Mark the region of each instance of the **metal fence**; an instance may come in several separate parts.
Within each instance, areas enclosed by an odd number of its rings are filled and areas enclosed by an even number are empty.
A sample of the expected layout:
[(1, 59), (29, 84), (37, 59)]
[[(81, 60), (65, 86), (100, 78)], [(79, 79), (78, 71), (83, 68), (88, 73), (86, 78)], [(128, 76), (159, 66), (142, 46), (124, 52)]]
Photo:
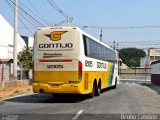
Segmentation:
[(133, 68), (131, 69), (121, 69), (119, 70), (120, 78), (123, 79), (149, 79), (150, 81), (151, 77), (151, 68)]
[[(9, 66), (8, 64), (4, 64), (3, 68), (1, 63), (0, 65), (0, 81), (2, 81), (2, 76), (3, 78), (3, 80), (7, 81), (8, 80), (12, 80), (13, 78), (13, 73), (12, 75), (13, 71), (13, 66)], [(17, 70), (17, 80), (20, 80), (33, 79), (29, 76), (33, 76), (29, 74), (33, 73), (29, 71), (31, 70)]]
[(31, 84), (30, 80), (14, 80), (10, 81), (6, 81), (2, 82), (0, 80), (0, 89), (7, 88), (11, 88), (14, 87), (12, 88), (19, 87), (27, 86), (31, 85)]
[(29, 71), (27, 70), (18, 70), (17, 73), (17, 80), (22, 80), (29, 79)]
[[(10, 70), (8, 65), (4, 64), (4, 68), (3, 77), (4, 80), (9, 80), (10, 78)], [(2, 80), (2, 64), (0, 64), (0, 80)]]

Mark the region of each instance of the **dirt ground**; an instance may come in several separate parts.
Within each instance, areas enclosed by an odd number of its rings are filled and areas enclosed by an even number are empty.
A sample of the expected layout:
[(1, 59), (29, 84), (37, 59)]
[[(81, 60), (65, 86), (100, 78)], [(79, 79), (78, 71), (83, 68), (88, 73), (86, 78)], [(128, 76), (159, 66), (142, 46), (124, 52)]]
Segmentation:
[(27, 93), (32, 91), (32, 86), (24, 86), (20, 87), (10, 88), (0, 89), (0, 99), (4, 99), (5, 98), (10, 97), (21, 94)]

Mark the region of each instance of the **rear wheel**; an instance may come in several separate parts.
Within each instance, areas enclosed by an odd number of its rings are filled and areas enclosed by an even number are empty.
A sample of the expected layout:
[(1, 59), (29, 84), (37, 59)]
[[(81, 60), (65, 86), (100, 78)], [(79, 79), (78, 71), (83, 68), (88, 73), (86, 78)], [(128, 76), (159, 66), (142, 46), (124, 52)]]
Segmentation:
[(96, 94), (95, 92), (96, 96), (99, 96), (101, 92), (101, 81), (99, 81), (98, 86), (96, 88)]
[(92, 91), (89, 95), (90, 98), (93, 98), (95, 96), (96, 88), (96, 82), (93, 83)]

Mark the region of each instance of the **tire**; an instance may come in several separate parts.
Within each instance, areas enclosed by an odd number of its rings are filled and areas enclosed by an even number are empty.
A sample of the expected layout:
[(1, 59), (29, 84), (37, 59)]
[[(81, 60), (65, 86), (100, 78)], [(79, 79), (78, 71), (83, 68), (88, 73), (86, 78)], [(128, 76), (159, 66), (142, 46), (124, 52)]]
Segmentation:
[(117, 79), (116, 77), (115, 84), (114, 86), (111, 87), (114, 89), (116, 89), (117, 85)]
[(95, 96), (96, 92), (96, 82), (93, 83), (92, 91), (89, 95), (90, 98), (93, 98)]
[(95, 95), (98, 96), (101, 94), (101, 82), (99, 81), (97, 88), (96, 86), (96, 91)]

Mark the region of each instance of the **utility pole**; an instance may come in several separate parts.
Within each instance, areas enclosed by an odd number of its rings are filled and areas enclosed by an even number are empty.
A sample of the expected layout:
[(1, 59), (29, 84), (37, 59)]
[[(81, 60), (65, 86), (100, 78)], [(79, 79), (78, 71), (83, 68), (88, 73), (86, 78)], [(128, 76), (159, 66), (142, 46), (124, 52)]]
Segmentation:
[(113, 48), (115, 51), (115, 41), (113, 41)]
[(119, 51), (119, 44), (117, 42), (117, 51)]
[(70, 22), (71, 23), (73, 19), (73, 18), (67, 15), (67, 25), (68, 27)]
[(16, 81), (17, 78), (17, 33), (18, 19), (18, 0), (15, 0), (14, 15), (14, 34), (13, 49), (13, 76)]
[(100, 39), (101, 43), (102, 41), (102, 29), (101, 27)]
[(67, 26), (69, 26), (69, 16), (67, 14)]

